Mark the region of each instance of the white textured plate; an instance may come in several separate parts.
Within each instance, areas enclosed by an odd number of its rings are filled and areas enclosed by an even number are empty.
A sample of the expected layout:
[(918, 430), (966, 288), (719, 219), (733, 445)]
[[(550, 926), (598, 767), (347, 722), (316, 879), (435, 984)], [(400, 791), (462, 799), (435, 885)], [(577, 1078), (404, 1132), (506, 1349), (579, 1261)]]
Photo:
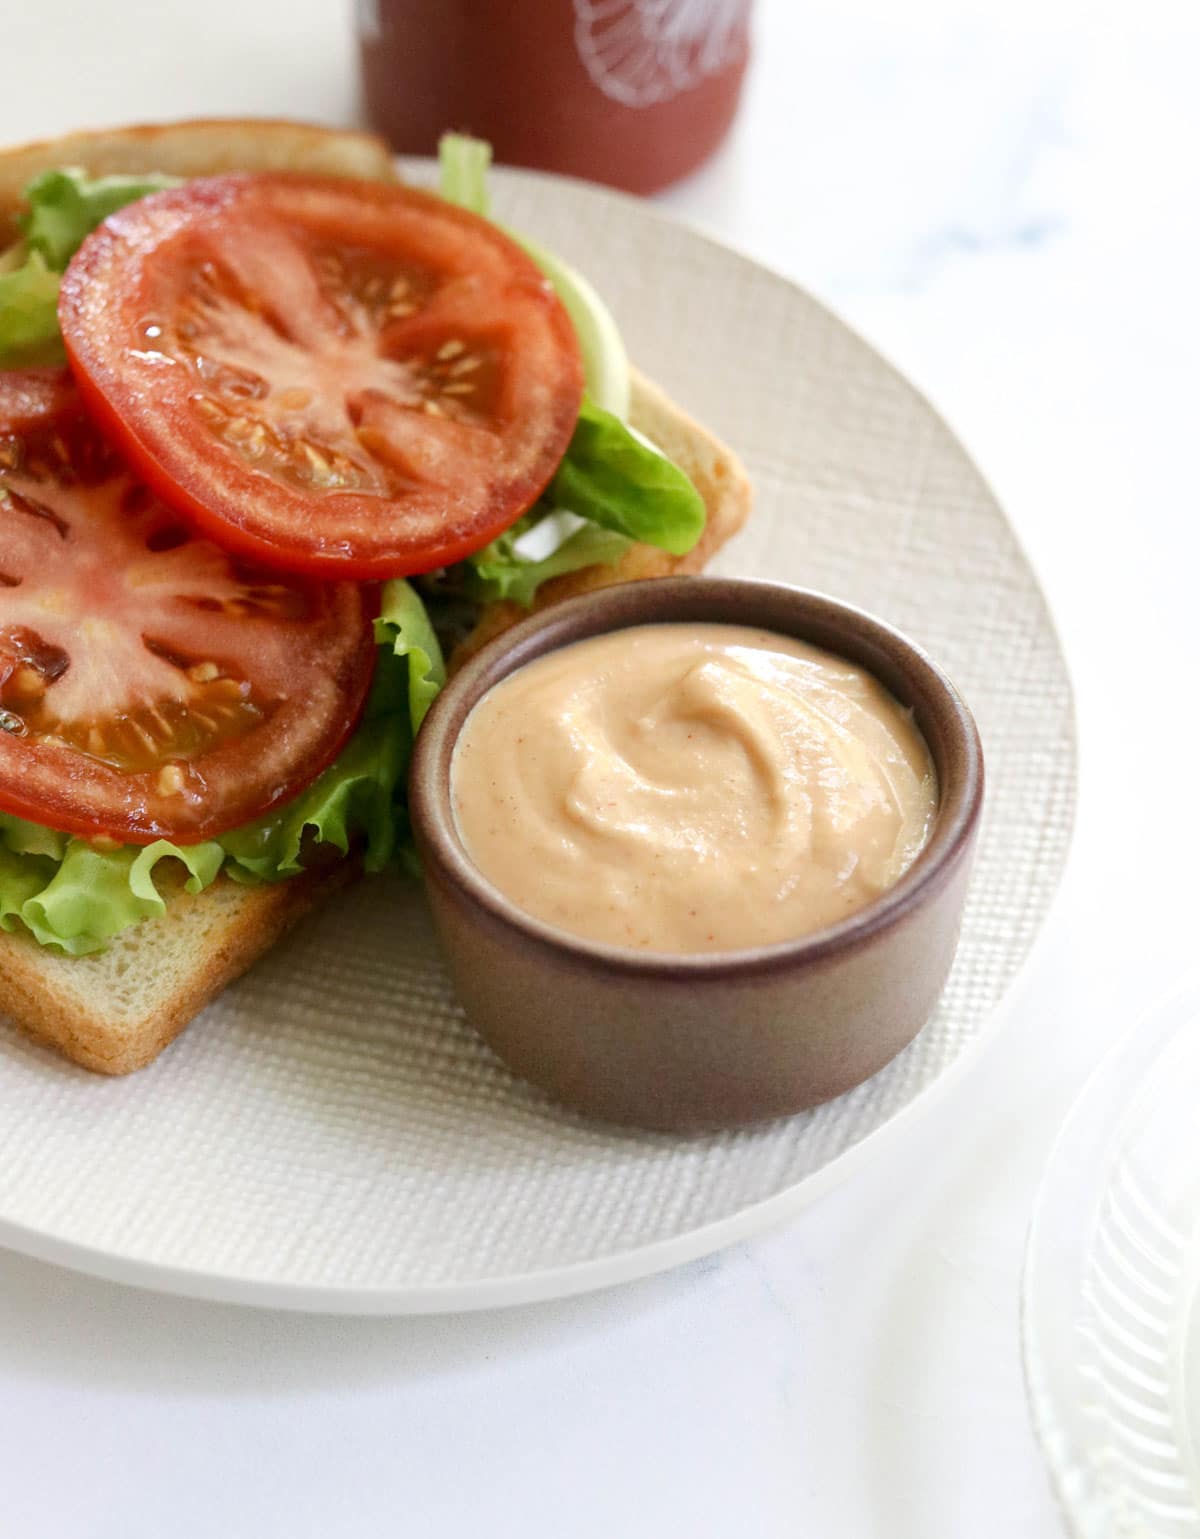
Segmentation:
[(1078, 1539), (1196, 1539), (1200, 1534), (1200, 1109), (1200, 980), (1194, 980), (1113, 1049), (1080, 1094), (1052, 1150), (1031, 1225), (1023, 1293), (1023, 1346), (1031, 1405), (1065, 1516)]
[(650, 1272), (717, 1248), (799, 1208), (943, 1077), (979, 1035), (1029, 949), (1059, 877), (1071, 829), (1075, 760), (1070, 685), (1045, 603), (1005, 518), (968, 458), (927, 402), (838, 320), (794, 285), (627, 198), (534, 174), (496, 173), (498, 214), (590, 273), (611, 303), (636, 362), (744, 455), (758, 491), (753, 520), (719, 568), (815, 586), (876, 611), (928, 648), (956, 680), (977, 714), (988, 762), (988, 806), (958, 960), (937, 1015), (903, 1056), (864, 1087), (808, 1115), (734, 1135), (686, 1139), (619, 1132), (575, 1118), (512, 1079), (464, 1025), (442, 977), (421, 894), (388, 881), (365, 883), (299, 931), (205, 1013), (148, 1071), (110, 1082), (71, 1068), (0, 1023), (0, 1243), (115, 1278), (209, 1297), (302, 1308), (390, 1312), (465, 1308), (555, 1296)]

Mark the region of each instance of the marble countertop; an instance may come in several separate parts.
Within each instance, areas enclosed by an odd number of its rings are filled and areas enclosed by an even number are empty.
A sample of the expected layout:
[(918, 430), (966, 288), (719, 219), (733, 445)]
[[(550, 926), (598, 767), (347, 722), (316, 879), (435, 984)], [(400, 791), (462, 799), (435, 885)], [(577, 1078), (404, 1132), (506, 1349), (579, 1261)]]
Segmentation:
[[(1025, 1406), (1017, 1345), (1018, 1281), (1031, 1202), (1052, 1136), (1090, 1068), (1147, 1006), (1193, 968), (1199, 831), (1190, 779), (1199, 756), (1192, 562), (1197, 562), (1194, 367), (1200, 352), (1200, 229), (1193, 212), (1200, 110), (1193, 80), (1200, 19), (1184, 6), (918, 0), (899, 9), (879, 0), (759, 0), (757, 55), (742, 116), (724, 152), (662, 203), (802, 281), (881, 347), (943, 409), (1005, 502), (1050, 595), (1076, 681), (1083, 768), (1077, 839), (1065, 884), (1039, 948), (990, 1040), (953, 1091), (889, 1151), (782, 1230), (652, 1281), (560, 1304), (455, 1319), (331, 1320), (245, 1311), (141, 1294), (0, 1253), (0, 1528), (40, 1539), (199, 1539), (203, 1536), (571, 1535), (573, 1539), (826, 1535), (846, 1539), (1049, 1539), (1061, 1529)], [(259, 110), (345, 122), (357, 111), (347, 9), (299, 0), (178, 7), (43, 0), (5, 19), (9, 66), (0, 114), (3, 141), (124, 118)]]

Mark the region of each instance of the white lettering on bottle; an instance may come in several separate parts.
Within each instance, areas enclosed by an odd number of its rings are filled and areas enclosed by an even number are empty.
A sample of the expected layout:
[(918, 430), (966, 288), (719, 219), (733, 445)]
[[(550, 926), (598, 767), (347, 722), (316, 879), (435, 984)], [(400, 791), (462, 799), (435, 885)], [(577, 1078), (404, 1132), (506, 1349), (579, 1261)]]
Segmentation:
[(644, 107), (673, 98), (738, 61), (745, 51), (749, 0), (574, 0), (576, 47), (591, 79), (605, 94), (629, 107)]

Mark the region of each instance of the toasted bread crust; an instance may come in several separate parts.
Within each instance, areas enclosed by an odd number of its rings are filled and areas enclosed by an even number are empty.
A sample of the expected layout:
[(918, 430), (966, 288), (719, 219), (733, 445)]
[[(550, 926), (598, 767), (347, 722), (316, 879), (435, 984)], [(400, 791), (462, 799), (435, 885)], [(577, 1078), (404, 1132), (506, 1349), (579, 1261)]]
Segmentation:
[[(151, 1062), (216, 994), (243, 973), (318, 902), (353, 879), (354, 863), (342, 862), (270, 886), (240, 887), (224, 875), (201, 895), (173, 894), (165, 918), (145, 921), (126, 940), (121, 960), (111, 952), (75, 959), (47, 949), (26, 932), (0, 933), (0, 1001), (11, 1018), (34, 1038), (57, 1048), (77, 1064), (104, 1074), (123, 1075)], [(188, 966), (144, 1008), (121, 1011), (113, 1006), (122, 971), (146, 959), (147, 953), (173, 945)]]
[(161, 173), (183, 177), (209, 175), (235, 170), (298, 170), (372, 180), (395, 180), (393, 155), (383, 140), (368, 133), (330, 129), (286, 120), (252, 119), (213, 119), (85, 131), (0, 150), (0, 210), (9, 229), (28, 181), (47, 170), (78, 165), (93, 175)]
[[(118, 937), (109, 951), (94, 957), (69, 958), (40, 945), (27, 933), (0, 934), (0, 1007), (34, 1038), (57, 1048), (76, 1063), (104, 1074), (124, 1074), (147, 1065), (221, 989), (243, 972), (321, 899), (355, 876), (353, 863), (345, 862), (275, 885), (246, 889), (221, 876), (204, 894), (172, 896), (166, 914)], [(385, 144), (374, 136), (270, 120), (208, 120), (76, 133), (0, 152), (0, 240), (13, 236), (23, 187), (42, 170), (79, 164), (93, 174), (161, 172), (190, 177), (232, 170), (305, 170), (377, 180), (395, 179), (394, 162)], [(647, 545), (634, 545), (617, 566), (589, 568), (548, 583), (537, 595), (536, 609), (580, 592), (617, 582), (697, 571), (744, 523), (750, 503), (750, 484), (737, 458), (639, 374), (634, 376), (632, 422), (688, 472), (705, 500), (709, 522), (695, 550), (678, 559)], [(515, 604), (499, 603), (485, 609), (474, 632), (450, 660), (454, 666), (527, 613)]]

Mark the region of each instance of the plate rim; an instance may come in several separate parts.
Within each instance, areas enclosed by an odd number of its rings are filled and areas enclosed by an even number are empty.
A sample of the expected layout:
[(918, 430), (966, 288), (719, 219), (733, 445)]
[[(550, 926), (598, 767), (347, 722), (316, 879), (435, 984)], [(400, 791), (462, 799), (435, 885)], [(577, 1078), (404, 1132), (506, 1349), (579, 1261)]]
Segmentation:
[[(918, 400), (967, 461), (1002, 520), (1036, 588), (1063, 673), (1065, 690), (1064, 727), (1071, 757), (1063, 853), (1045, 908), (1025, 955), (976, 1032), (950, 1064), (885, 1121), (823, 1165), (773, 1195), (694, 1228), (614, 1254), (486, 1279), (415, 1286), (373, 1286), (284, 1281), (165, 1263), (111, 1251), (0, 1215), (0, 1248), (120, 1285), (208, 1302), (319, 1315), (395, 1317), (462, 1313), (523, 1306), (578, 1296), (646, 1278), (702, 1258), (757, 1235), (793, 1217), (840, 1184), (941, 1100), (970, 1069), (981, 1051), (996, 1037), (1042, 946), (1044, 934), (1056, 914), (1073, 851), (1077, 820), (1079, 747), (1076, 699), (1069, 658), (1039, 573), (1019, 533), (967, 445), (928, 394), (835, 307), (770, 262), (672, 212), (625, 193), (577, 178), (498, 164), (492, 171), (499, 183), (564, 184), (719, 251), (787, 286), (830, 317)], [(437, 166), (432, 158), (396, 157), (400, 168), (430, 170)]]
[(287, 1282), (166, 1264), (138, 1257), (124, 1256), (0, 1217), (0, 1248), (122, 1286), (206, 1302), (313, 1315), (397, 1317), (468, 1313), (524, 1306), (577, 1297), (648, 1278), (711, 1255), (767, 1231), (798, 1215), (875, 1157), (881, 1145), (907, 1131), (909, 1124), (931, 1111), (969, 1069), (1000, 1029), (1042, 947), (1042, 936), (1061, 904), (1061, 876), (1033, 943), (985, 1023), (952, 1063), (888, 1120), (815, 1171), (772, 1196), (693, 1229), (613, 1255), (471, 1282), (379, 1287)]

